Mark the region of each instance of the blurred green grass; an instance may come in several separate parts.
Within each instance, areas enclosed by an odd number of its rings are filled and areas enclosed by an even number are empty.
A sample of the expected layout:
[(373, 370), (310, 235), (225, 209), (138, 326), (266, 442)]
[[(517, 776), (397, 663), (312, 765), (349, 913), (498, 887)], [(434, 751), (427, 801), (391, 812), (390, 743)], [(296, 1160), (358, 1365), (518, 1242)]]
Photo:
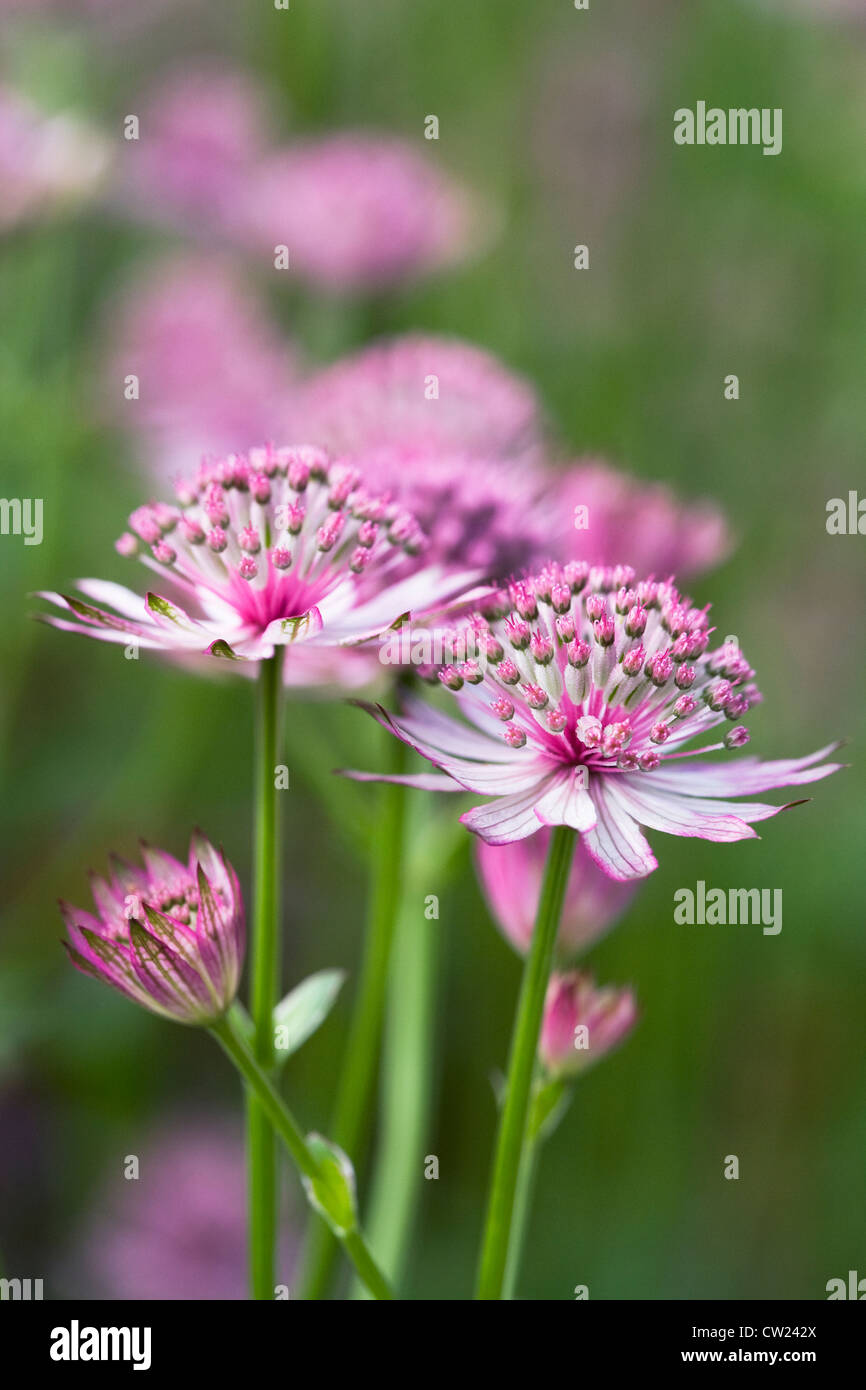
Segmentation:
[[(46, 99), (72, 96), (99, 122), (114, 118), (169, 58), (222, 49), (272, 83), (283, 132), (367, 123), (418, 138), (428, 111), (441, 116), (440, 158), (503, 204), (504, 235), (484, 260), (390, 301), (382, 326), (465, 334), (534, 378), (572, 451), (597, 451), (639, 474), (724, 503), (740, 541), (733, 559), (694, 588), (756, 664), (766, 701), (753, 720), (753, 749), (768, 757), (805, 752), (843, 734), (852, 769), (816, 787), (812, 803), (764, 826), (762, 840), (726, 847), (654, 836), (661, 863), (621, 925), (590, 957), (601, 978), (635, 984), (644, 1018), (628, 1047), (587, 1076), (544, 1158), (521, 1289), (525, 1297), (569, 1298), (579, 1282), (596, 1298), (822, 1297), (826, 1280), (862, 1263), (866, 1247), (863, 872), (863, 538), (825, 535), (825, 501), (863, 483), (866, 169), (862, 159), (866, 45), (862, 34), (768, 18), (748, 4), (623, 3), (578, 14), (564, 1), (298, 3), (285, 15), (254, 6), (167, 51), (155, 40), (115, 56), (71, 41), (17, 46), (19, 68)], [(245, 681), (209, 683), (32, 625), (30, 592), (88, 574), (124, 577), (111, 544), (141, 492), (128, 445), (92, 418), (95, 331), (110, 291), (156, 240), (95, 215), (13, 237), (0, 251), (2, 495), (45, 497), (44, 545), (0, 540), (3, 634), (2, 961), (0, 1063), (7, 1093), (39, 1107), (46, 1159), (26, 1188), (0, 1197), (0, 1242), (7, 1269), (52, 1260), (100, 1189), (101, 1174), (172, 1103), (235, 1105), (235, 1086), (204, 1040), (150, 1019), (67, 970), (55, 898), (86, 902), (85, 870), (143, 837), (180, 851), (194, 822), (222, 841), (249, 885), (250, 691)], [(494, 1126), (491, 1073), (504, 1064), (519, 967), (490, 924), (468, 864), (441, 899), (443, 950), (437, 1108), (426, 1151), (440, 1155), (440, 1182), (426, 1182), (409, 1292), (418, 1298), (466, 1297), (471, 1284)], [(365, 876), (301, 776), (287, 797), (286, 983), (324, 965), (358, 966)], [(607, 211), (594, 206), (593, 185), (611, 172), (603, 127), (565, 112), (559, 183), (538, 162), (538, 144), (563, 63), (578, 98), (583, 81), (625, 52), (643, 87), (638, 121), (623, 128), (637, 150)], [(777, 160), (750, 149), (675, 149), (671, 113), (702, 97), (719, 105), (783, 106), (785, 143)], [(716, 886), (782, 886), (786, 925), (775, 939), (754, 928), (683, 928), (672, 923), (673, 890), (701, 878)], [(348, 1011), (348, 989), (332, 1021), (297, 1057), (290, 1072), (294, 1107), (312, 1126), (325, 1124)], [(293, 708), (287, 721), (287, 755), (311, 727), (334, 745), (334, 764), (377, 758), (371, 730), (357, 710)], [(270, 293), (274, 315), (322, 356), (357, 342), (360, 318)], [(571, 246), (591, 240), (591, 271), (573, 271)], [(723, 400), (726, 373), (740, 375), (741, 400)], [(740, 1155), (740, 1181), (722, 1180), (727, 1153)]]

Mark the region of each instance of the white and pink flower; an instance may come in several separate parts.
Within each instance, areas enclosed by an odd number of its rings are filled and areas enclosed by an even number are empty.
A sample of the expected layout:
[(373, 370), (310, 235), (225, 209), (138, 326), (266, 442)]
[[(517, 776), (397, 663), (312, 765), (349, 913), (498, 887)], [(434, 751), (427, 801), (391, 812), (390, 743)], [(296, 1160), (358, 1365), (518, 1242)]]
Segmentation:
[[(575, 562), (548, 567), (491, 595), (482, 609), (457, 623), (449, 640), (453, 658), (426, 674), (455, 693), (463, 719), (453, 719), (417, 697), (407, 698), (404, 713), (391, 715), (383, 707), (366, 707), (386, 727), (440, 770), (400, 779), (426, 788), (480, 793), (491, 799), (460, 817), (470, 830), (494, 846), (519, 841), (550, 825), (568, 825), (579, 831), (591, 858), (612, 878), (625, 881), (645, 876), (658, 866), (643, 829), (724, 842), (755, 837), (754, 825), (787, 807), (733, 799), (773, 788), (804, 785), (831, 775), (840, 764), (824, 761), (836, 744), (796, 760), (704, 762), (706, 753), (742, 748), (750, 736), (741, 719), (760, 698), (750, 666), (737, 646), (727, 641), (711, 652), (708, 608), (698, 609), (668, 581), (637, 580), (631, 568), (594, 568)], [(693, 745), (723, 727), (723, 737)], [(376, 774), (350, 774), (367, 780)]]

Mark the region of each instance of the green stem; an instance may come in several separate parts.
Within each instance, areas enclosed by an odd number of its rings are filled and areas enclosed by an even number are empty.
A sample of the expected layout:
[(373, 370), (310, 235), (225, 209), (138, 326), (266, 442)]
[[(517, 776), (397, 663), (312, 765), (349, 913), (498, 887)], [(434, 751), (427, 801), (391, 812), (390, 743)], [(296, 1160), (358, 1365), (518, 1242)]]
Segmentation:
[(502, 1296), (504, 1300), (511, 1300), (515, 1297), (518, 1274), (522, 1257), (537, 1172), (540, 1145), (538, 1135), (528, 1135), (520, 1163), (515, 1194), (512, 1227)]
[[(425, 896), (433, 870), (428, 845), (432, 840), (428, 808), (421, 797), (414, 802), (412, 844), (397, 923), (388, 989), (382, 1061), (381, 1132), (377, 1148), (368, 1219), (365, 1223), (370, 1244), (388, 1277), (399, 1286), (411, 1236), (416, 1204), (423, 1179), (422, 1167), (432, 1096), (432, 1067), (436, 982), (441, 923), (425, 916)], [(364, 1296), (356, 1285), (352, 1297)]]
[[(320, 1166), (303, 1133), (269, 1078), (244, 1039), (242, 1029), (231, 1014), (227, 1014), (210, 1026), (210, 1030), (244, 1079), (269, 1127), (280, 1136), (296, 1166), (305, 1177), (315, 1180), (321, 1177)], [(375, 1299), (392, 1300), (393, 1293), (374, 1260), (360, 1232), (356, 1228), (338, 1237), (346, 1253)]]
[[(402, 785), (385, 784), (380, 788), (381, 814), (374, 849), (369, 913), (361, 972), (329, 1134), (332, 1139), (358, 1166), (366, 1116), (370, 1113), (380, 1043), (387, 976), (400, 891), (406, 795)], [(337, 1247), (327, 1228), (311, 1228), (306, 1252), (301, 1296), (306, 1299), (322, 1299), (328, 1291)], [(405, 745), (389, 736), (390, 772), (401, 773), (405, 766)]]
[(526, 1137), (531, 1087), (546, 992), (565, 892), (574, 850), (576, 831), (564, 825), (553, 829), (530, 952), (525, 966), (512, 1037), (506, 1097), (498, 1134), (477, 1285), (476, 1299), (497, 1301), (502, 1297), (519, 1169)]
[[(273, 1054), (273, 1011), (278, 1000), (279, 976), (279, 899), (280, 865), (275, 768), (278, 758), (282, 655), (262, 661), (258, 683), (255, 768), (255, 828), (253, 914), (250, 946), (252, 978), (251, 1003), (256, 1061), (267, 1071), (271, 1069)], [(248, 1254), (252, 1298), (268, 1301), (274, 1297), (277, 1218), (277, 1162), (275, 1136), (263, 1106), (253, 1093), (248, 1093), (247, 1111), (248, 1219)]]

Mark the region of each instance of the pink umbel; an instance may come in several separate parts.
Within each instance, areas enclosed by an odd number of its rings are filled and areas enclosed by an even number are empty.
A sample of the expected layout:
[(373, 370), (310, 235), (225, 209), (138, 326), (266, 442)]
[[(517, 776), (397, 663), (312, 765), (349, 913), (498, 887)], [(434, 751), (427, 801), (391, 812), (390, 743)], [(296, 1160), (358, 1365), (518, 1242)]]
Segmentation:
[(275, 246), (286, 245), (289, 252), (289, 271), (329, 291), (374, 291), (426, 275), (465, 258), (477, 247), (480, 221), (474, 199), (415, 145), (387, 136), (351, 130), (299, 143), (264, 160), (251, 179), (240, 215), (247, 214), (246, 236), (252, 248), (273, 259)]
[[(220, 256), (201, 254), (180, 256), (156, 264), (111, 302), (105, 321), (109, 340), (103, 392), (106, 413), (120, 426), (135, 432), (143, 465), (165, 485), (195, 469), (203, 453), (225, 453), (245, 446), (252, 439), (285, 437), (289, 403), (297, 383), (297, 358), (293, 346), (275, 330), (262, 304), (240, 275)], [(138, 378), (138, 396), (128, 401), (122, 388), (130, 373)]]
[(259, 449), (202, 464), (194, 480), (177, 486), (177, 504), (152, 503), (135, 510), (117, 548), (123, 555), (140, 555), (170, 596), (152, 591), (143, 596), (114, 583), (84, 579), (78, 586), (84, 597), (51, 593), (40, 595), (72, 614), (71, 618), (45, 617), (56, 627), (105, 640), (182, 654), (259, 661), (290, 645), (315, 653), (360, 642), (380, 634), (408, 611), (441, 601), (471, 579), (469, 572), (445, 574), (440, 566), (426, 566), (417, 560), (426, 543), (414, 517), (396, 502), (366, 490), (358, 469), (331, 461), (323, 451), (305, 447)]
[(538, 1051), (541, 1062), (547, 1073), (554, 1078), (567, 1079), (585, 1070), (623, 1042), (633, 1030), (638, 1018), (636, 1002), (632, 990), (612, 987), (597, 987), (591, 974), (574, 971), (566, 974), (553, 974), (548, 985)]
[(635, 478), (597, 459), (580, 459), (571, 464), (551, 482), (552, 503), (559, 524), (551, 527), (559, 559), (582, 559), (593, 565), (611, 565), (625, 556), (638, 573), (696, 575), (720, 563), (731, 552), (732, 540), (725, 517), (718, 505), (708, 500), (689, 502), (677, 497), (669, 487)]
[(84, 973), (108, 984), (130, 999), (159, 1015), (186, 1024), (206, 1025), (220, 1018), (235, 998), (243, 962), (245, 939), (243, 902), (236, 874), (221, 852), (197, 831), (192, 839), (186, 865), (165, 852), (143, 844), (143, 869), (114, 858), (110, 877), (90, 876), (96, 916), (61, 902), (69, 940), (64, 943), (74, 965)]
[[(578, 562), (554, 564), (493, 594), (484, 606), (442, 636), (446, 659), (425, 674), (455, 694), (464, 720), (455, 720), (417, 697), (407, 698), (404, 714), (391, 715), (383, 707), (367, 707), (384, 726), (440, 769), (439, 773), (407, 776), (407, 783), (453, 791), (470, 790), (493, 798), (461, 816), (464, 825), (492, 845), (525, 839), (545, 826), (566, 825), (579, 831), (593, 860), (613, 879), (642, 878), (658, 865), (641, 827), (722, 842), (756, 837), (752, 825), (787, 808), (730, 798), (823, 779), (840, 765), (823, 761), (837, 744), (795, 760), (704, 762), (706, 753), (743, 747), (750, 735), (740, 720), (760, 698), (751, 668), (738, 647), (729, 641), (711, 652), (708, 608), (698, 609), (668, 581), (637, 580), (629, 567), (594, 568)], [(723, 727), (722, 736), (696, 747), (689, 745)]]
[(266, 146), (265, 103), (256, 82), (248, 75), (216, 62), (201, 62), (171, 71), (133, 108), (140, 112), (140, 138), (125, 141), (112, 196), (119, 207), (139, 219), (178, 228), (213, 244), (234, 242), (248, 194), (251, 172)]
[[(475, 851), (476, 868), (491, 914), (505, 937), (521, 955), (529, 951), (537, 913), (550, 837), (550, 831), (542, 830), (537, 834), (508, 845), (493, 845), (478, 839)], [(556, 952), (559, 961), (567, 962), (605, 934), (626, 909), (638, 886), (633, 882), (616, 882), (596, 865), (580, 841), (574, 853), (558, 934)]]

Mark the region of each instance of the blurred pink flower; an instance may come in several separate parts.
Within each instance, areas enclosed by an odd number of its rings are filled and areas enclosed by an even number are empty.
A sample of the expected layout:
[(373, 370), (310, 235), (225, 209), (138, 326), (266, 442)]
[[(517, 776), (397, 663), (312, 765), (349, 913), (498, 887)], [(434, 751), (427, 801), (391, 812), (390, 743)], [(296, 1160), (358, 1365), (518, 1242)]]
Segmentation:
[[(247, 1298), (244, 1156), (241, 1139), (228, 1127), (213, 1121), (187, 1119), (155, 1135), (140, 1152), (138, 1180), (120, 1179), (106, 1184), (95, 1194), (94, 1210), (68, 1278), (78, 1283), (84, 1277), (98, 1296), (118, 1300), (243, 1300)], [(280, 1243), (277, 1278), (289, 1287), (296, 1261), (296, 1243), (285, 1235)]]
[[(595, 565), (610, 565), (624, 559), (640, 573), (693, 575), (719, 564), (729, 553), (733, 542), (721, 508), (709, 501), (683, 502), (666, 486), (632, 477), (597, 459), (578, 460), (556, 478), (551, 499), (561, 523), (552, 549), (561, 560), (579, 559)], [(587, 509), (580, 517), (575, 510), (580, 507)]]
[(108, 167), (107, 145), (86, 122), (69, 113), (48, 114), (38, 110), (19, 94), (0, 86), (0, 232), (8, 231), (20, 224), (40, 219), (84, 200), (95, 192)]
[(238, 227), (240, 214), (249, 196), (249, 182), (252, 169), (265, 148), (266, 130), (264, 99), (252, 78), (214, 62), (173, 70), (132, 112), (139, 115), (140, 128), (138, 140), (125, 140), (116, 178), (115, 200), (140, 219), (178, 228), (215, 244), (231, 241)]
[(623, 1042), (632, 1031), (637, 1021), (636, 1000), (631, 990), (596, 986), (591, 974), (575, 971), (563, 975), (553, 974), (548, 985), (538, 1051), (543, 1066), (551, 1076), (566, 1079), (585, 1070)]
[[(530, 946), (538, 907), (550, 835), (547, 829), (536, 835), (509, 845), (493, 845), (481, 840), (476, 841), (475, 858), (478, 875), (492, 915), (505, 936), (520, 954), (525, 954)], [(622, 883), (612, 879), (597, 866), (580, 840), (573, 859), (557, 940), (557, 959), (568, 961), (603, 935), (626, 909), (638, 886), (633, 882)]]
[[(117, 423), (135, 432), (149, 472), (164, 484), (195, 470), (203, 454), (221, 454), (245, 448), (252, 439), (283, 438), (297, 379), (295, 350), (275, 329), (255, 295), (222, 258), (187, 255), (154, 266), (110, 305), (106, 335), (111, 340), (104, 385), (106, 401)], [(130, 373), (139, 378), (139, 399), (126, 400), (122, 385)]]
[(265, 160), (257, 170), (246, 194), (247, 235), (251, 245), (273, 258), (275, 245), (288, 246), (290, 270), (323, 288), (338, 291), (372, 291), (413, 279), (464, 259), (478, 245), (480, 214), (473, 197), (440, 169), (424, 150), (392, 137), (351, 130), (297, 143)]
[(540, 401), (530, 385), (484, 350), (454, 339), (409, 335), (373, 345), (312, 376), (297, 404), (308, 437), (320, 439), (337, 452), (363, 456), (365, 475), (380, 489), (397, 489), (428, 534), (432, 551), (443, 563), (468, 565), (498, 576), (524, 565), (550, 534), (546, 516), (535, 506), (548, 478), (539, 460), (542, 430)]

